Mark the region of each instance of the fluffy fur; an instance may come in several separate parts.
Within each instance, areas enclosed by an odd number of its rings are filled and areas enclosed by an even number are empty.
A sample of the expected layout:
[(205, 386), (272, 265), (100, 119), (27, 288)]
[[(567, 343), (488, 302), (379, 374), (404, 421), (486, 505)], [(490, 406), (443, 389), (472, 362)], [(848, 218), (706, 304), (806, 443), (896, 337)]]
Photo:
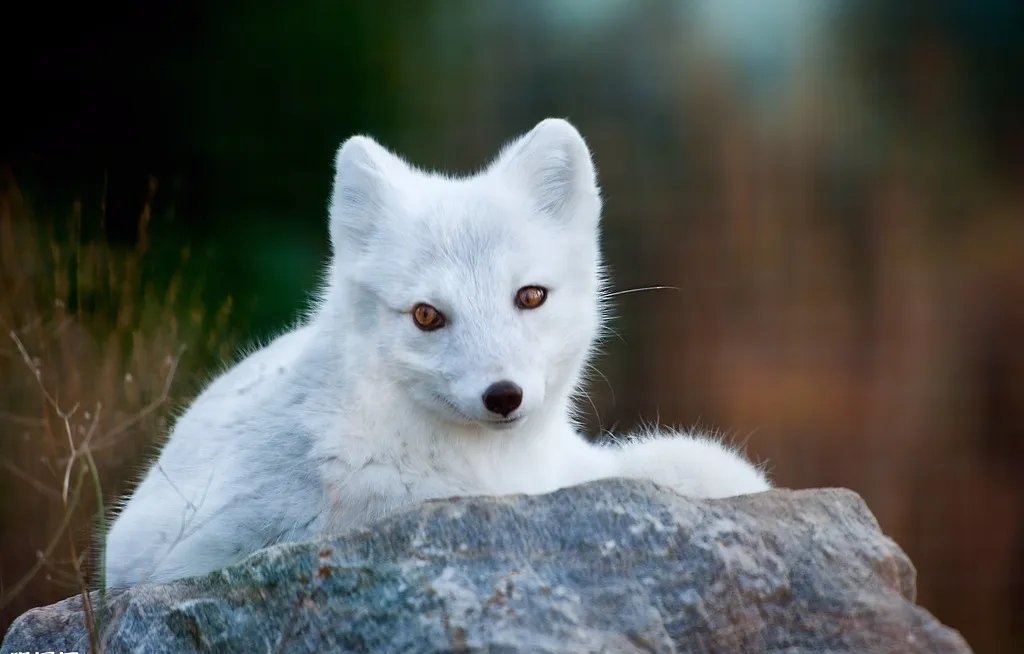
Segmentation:
[[(113, 587), (198, 575), (228, 565), (265, 546), (282, 541), (305, 539), (373, 523), (400, 507), (432, 498), (485, 494), (542, 493), (595, 479), (617, 476), (648, 478), (694, 497), (718, 497), (762, 491), (770, 487), (763, 473), (734, 451), (712, 438), (654, 431), (603, 446), (588, 444), (576, 431), (573, 400), (604, 322), (605, 281), (599, 245), (600, 196), (590, 152), (576, 129), (564, 120), (548, 119), (509, 145), (479, 174), (457, 178), (419, 171), (369, 138), (355, 135), (339, 147), (330, 215), (332, 258), (316, 305), (300, 326), (252, 353), (209, 385), (177, 422), (162, 452), (115, 520), (106, 543), (107, 585)], [(511, 380), (522, 389), (522, 404), (506, 417), (487, 410), (481, 398), (490, 383)], [(444, 328), (422, 332), (410, 316), (417, 303), (430, 303), (448, 319)], [(515, 306), (516, 291), (529, 285), (548, 289), (546, 302), (530, 311)]]

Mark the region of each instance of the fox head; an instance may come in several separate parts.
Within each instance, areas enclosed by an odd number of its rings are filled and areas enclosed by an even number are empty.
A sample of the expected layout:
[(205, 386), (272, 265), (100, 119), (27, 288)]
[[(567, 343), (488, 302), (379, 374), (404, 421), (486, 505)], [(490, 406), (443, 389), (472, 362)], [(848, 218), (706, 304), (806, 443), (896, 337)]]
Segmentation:
[(325, 319), (344, 326), (350, 354), (387, 377), (394, 393), (405, 394), (414, 406), (450, 423), (501, 428), (572, 412), (571, 400), (602, 324), (603, 273), (599, 243), (601, 203), (594, 164), (584, 140), (570, 122), (548, 118), (506, 146), (490, 164), (476, 175), (456, 177), (419, 170), (366, 136), (351, 136), (337, 151), (330, 214), (332, 261)]

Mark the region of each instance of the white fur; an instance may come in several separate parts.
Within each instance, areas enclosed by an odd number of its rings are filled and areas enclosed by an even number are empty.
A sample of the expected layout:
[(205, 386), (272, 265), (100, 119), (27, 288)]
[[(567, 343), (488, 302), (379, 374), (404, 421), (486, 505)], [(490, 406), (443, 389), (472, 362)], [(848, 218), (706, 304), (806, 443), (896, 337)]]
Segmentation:
[[(769, 489), (765, 476), (738, 454), (712, 439), (657, 432), (609, 446), (590, 445), (576, 431), (573, 400), (603, 323), (604, 278), (599, 245), (600, 198), (589, 150), (575, 128), (563, 120), (547, 119), (510, 145), (483, 172), (459, 179), (417, 170), (367, 137), (352, 137), (339, 148), (329, 220), (333, 254), (316, 306), (300, 326), (253, 353), (215, 380), (178, 420), (160, 456), (112, 525), (106, 544), (107, 586), (122, 586), (202, 574), (234, 562), (264, 546), (280, 541), (304, 539), (372, 523), (398, 508), (428, 499), (461, 495), (543, 493), (594, 479), (618, 476), (648, 478), (695, 497), (721, 497)], [(511, 416), (517, 422), (499, 425), (480, 399), (486, 387), (497, 380), (512, 380), (524, 389), (522, 404)], [(421, 301), (439, 308), (449, 320), (444, 328), (426, 333), (415, 326), (409, 311)], [(547, 302), (532, 311), (515, 307), (515, 291), (528, 284), (549, 288)]]

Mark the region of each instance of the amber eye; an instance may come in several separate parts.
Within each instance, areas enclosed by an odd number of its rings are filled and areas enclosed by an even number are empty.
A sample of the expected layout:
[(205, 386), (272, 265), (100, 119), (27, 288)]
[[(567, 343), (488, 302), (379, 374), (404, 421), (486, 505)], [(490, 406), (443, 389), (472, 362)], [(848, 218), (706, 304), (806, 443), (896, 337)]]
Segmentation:
[(547, 289), (537, 286), (528, 286), (522, 288), (517, 292), (515, 300), (516, 306), (522, 309), (535, 309), (542, 305), (545, 301), (547, 296)]
[(417, 327), (423, 331), (433, 331), (445, 326), (447, 320), (437, 309), (430, 305), (424, 303), (420, 303), (415, 306), (412, 311), (412, 317)]

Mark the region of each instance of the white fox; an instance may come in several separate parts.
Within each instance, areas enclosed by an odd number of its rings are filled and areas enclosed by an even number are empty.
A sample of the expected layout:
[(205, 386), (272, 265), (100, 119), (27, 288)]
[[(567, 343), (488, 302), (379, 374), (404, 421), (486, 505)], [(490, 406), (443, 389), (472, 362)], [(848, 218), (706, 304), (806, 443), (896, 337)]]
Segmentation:
[(509, 145), (479, 174), (457, 178), (418, 170), (368, 137), (352, 136), (339, 148), (329, 216), (332, 258), (315, 306), (300, 326), (249, 355), (210, 384), (178, 420), (160, 456), (118, 515), (106, 541), (106, 585), (116, 587), (199, 575), (221, 568), (275, 542), (309, 539), (373, 523), (397, 509), (429, 499), (471, 495), (538, 494), (604, 477), (647, 478), (691, 497), (713, 498), (757, 492), (771, 488), (763, 471), (712, 437), (651, 431), (604, 445), (590, 444), (578, 434), (573, 401), (582, 384), (582, 372), (603, 328), (606, 282), (599, 246), (600, 196), (590, 152), (577, 130), (565, 120), (547, 119)]

